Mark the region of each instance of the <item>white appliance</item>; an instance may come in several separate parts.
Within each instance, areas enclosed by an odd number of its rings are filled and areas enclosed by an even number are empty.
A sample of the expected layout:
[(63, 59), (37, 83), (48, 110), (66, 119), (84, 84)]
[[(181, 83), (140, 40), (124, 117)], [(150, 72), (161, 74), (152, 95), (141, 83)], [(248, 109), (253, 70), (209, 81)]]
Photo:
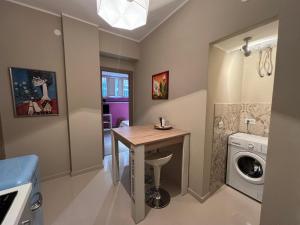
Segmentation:
[(228, 143), (228, 153), (227, 170), (226, 183), (230, 186), (239, 191), (261, 202), (262, 200), (265, 175), (266, 162), (268, 142), (268, 138), (259, 136), (242, 133), (237, 133), (229, 136)]
[(30, 195), (32, 188), (32, 184), (30, 183), (0, 191), (0, 225), (32, 225), (33, 219), (31, 209)]

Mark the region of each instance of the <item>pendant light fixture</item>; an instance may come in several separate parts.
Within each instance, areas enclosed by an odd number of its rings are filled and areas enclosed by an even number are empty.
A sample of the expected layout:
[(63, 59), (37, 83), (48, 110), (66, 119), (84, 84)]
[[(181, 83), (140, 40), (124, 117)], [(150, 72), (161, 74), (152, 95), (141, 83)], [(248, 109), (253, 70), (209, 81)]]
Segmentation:
[(97, 0), (97, 12), (99, 16), (103, 19), (111, 26), (117, 28), (129, 30), (133, 30), (146, 24), (149, 6), (149, 0)]

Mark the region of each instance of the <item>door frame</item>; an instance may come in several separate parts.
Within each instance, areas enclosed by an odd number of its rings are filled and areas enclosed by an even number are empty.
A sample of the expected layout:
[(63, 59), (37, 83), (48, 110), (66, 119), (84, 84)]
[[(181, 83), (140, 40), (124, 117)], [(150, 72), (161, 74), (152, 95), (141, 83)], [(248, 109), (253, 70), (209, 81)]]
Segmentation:
[[(100, 74), (101, 96), (101, 121), (103, 121), (103, 103), (102, 88), (102, 72), (105, 71), (111, 72), (128, 74), (129, 88), (129, 126), (133, 126), (133, 121), (134, 115), (133, 117), (134, 109), (134, 88), (133, 71), (126, 70), (113, 68), (109, 67), (101, 66), (100, 69)], [(104, 133), (103, 122), (102, 123), (102, 139), (103, 155), (103, 159), (104, 157)]]

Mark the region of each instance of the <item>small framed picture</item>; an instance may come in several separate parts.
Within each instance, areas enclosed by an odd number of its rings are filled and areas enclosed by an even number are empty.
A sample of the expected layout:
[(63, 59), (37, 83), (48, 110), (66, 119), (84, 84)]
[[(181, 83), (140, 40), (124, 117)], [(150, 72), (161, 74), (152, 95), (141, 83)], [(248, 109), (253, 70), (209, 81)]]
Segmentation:
[(155, 100), (164, 100), (168, 99), (169, 95), (169, 71), (166, 71), (161, 73), (153, 75), (152, 78), (152, 99)]
[(57, 93), (56, 74), (55, 72), (38, 70), (19, 68), (11, 67), (9, 69), (10, 73), (14, 112), (16, 117), (25, 117), (42, 116), (57, 115), (59, 114)]

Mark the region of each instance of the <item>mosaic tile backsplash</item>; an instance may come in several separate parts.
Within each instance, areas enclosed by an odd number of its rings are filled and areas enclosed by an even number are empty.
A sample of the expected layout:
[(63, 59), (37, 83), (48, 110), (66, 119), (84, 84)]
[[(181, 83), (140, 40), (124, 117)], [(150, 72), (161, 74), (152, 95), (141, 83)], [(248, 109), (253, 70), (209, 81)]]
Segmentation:
[[(226, 177), (227, 159), (227, 144), (228, 136), (235, 133), (240, 132), (248, 133), (267, 137), (269, 133), (270, 120), (271, 112), (271, 104), (267, 104), (257, 103), (254, 104), (215, 104), (214, 129), (211, 163), (210, 180), (210, 192), (212, 193), (218, 190), (225, 182)], [(247, 124), (245, 123), (245, 119), (256, 119), (256, 125), (249, 124), (247, 129)]]
[[(252, 134), (261, 136), (268, 137), (269, 133), (270, 122), (271, 112), (271, 104), (241, 104), (240, 121), (239, 132), (249, 133)], [(257, 120), (255, 125), (249, 124), (248, 129), (247, 128), (247, 124), (245, 123), (245, 119), (249, 119), (248, 118)]]

